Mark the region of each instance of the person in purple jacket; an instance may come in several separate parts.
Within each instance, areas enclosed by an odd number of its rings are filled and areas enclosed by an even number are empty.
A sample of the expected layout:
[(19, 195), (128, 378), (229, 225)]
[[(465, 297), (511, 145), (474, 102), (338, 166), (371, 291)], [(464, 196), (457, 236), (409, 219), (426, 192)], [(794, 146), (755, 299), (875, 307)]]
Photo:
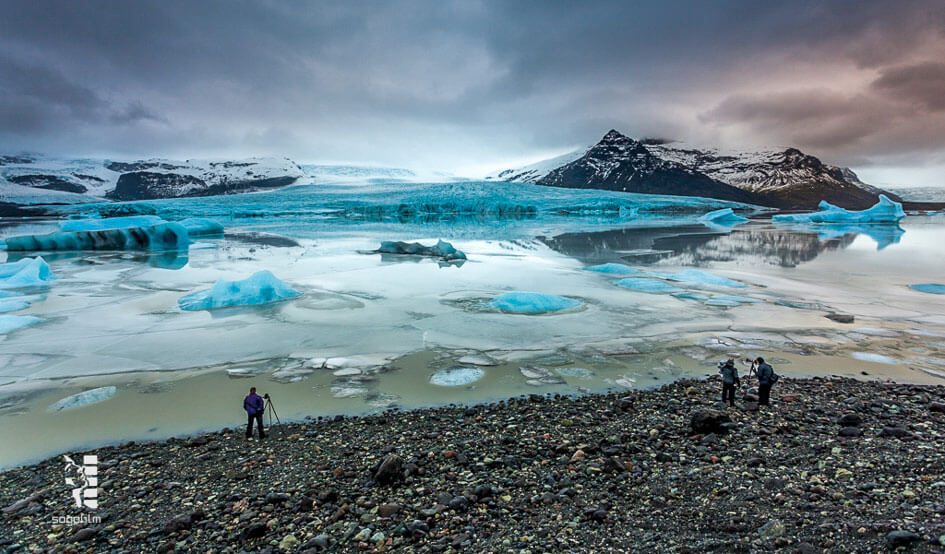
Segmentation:
[(256, 421), (257, 426), (260, 439), (265, 439), (265, 434), (263, 424), (263, 416), (265, 405), (263, 398), (256, 394), (256, 387), (251, 387), (249, 394), (245, 397), (243, 406), (248, 415), (248, 422), (246, 432), (246, 438), (251, 439), (253, 432), (253, 422)]

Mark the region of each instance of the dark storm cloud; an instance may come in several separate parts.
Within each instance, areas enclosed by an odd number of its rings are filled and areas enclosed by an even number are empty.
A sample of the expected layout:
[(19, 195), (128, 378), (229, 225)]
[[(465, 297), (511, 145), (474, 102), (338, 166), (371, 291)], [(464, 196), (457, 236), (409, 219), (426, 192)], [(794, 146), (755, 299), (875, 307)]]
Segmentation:
[[(0, 27), (0, 147), (79, 153), (120, 153), (128, 155), (220, 155), (283, 154), (302, 159), (341, 159), (449, 166), (483, 163), (589, 143), (613, 126), (634, 135), (662, 135), (694, 140), (793, 143), (826, 155), (860, 159), (880, 152), (943, 149), (945, 141), (921, 119), (941, 108), (942, 66), (933, 62), (945, 58), (945, 6), (940, 2), (645, 2), (343, 2), (333, 3), (224, 1), (84, 2), (4, 2)], [(896, 136), (911, 128), (935, 144), (915, 145)]]

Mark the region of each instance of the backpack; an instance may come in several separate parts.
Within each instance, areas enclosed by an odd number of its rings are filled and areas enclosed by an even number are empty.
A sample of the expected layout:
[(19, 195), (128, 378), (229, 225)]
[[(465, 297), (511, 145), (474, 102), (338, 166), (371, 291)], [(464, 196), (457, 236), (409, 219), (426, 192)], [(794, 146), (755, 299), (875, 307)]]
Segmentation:
[[(775, 372), (773, 368), (770, 364), (765, 363), (764, 365), (767, 366), (767, 370), (771, 372), (768, 378), (769, 385), (773, 385), (778, 382), (779, 376)], [(760, 380), (760, 372), (758, 376)]]

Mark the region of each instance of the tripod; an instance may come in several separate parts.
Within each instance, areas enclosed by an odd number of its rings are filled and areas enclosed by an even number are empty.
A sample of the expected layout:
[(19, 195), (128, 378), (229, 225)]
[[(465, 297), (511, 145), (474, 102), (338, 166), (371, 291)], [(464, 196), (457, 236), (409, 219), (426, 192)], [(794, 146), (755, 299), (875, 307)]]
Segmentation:
[(274, 416), (277, 423), (281, 426), (281, 421), (274, 407), (271, 399), (268, 393), (264, 395), (265, 401), (264, 412), (268, 413), (269, 419), (269, 423), (268, 427), (270, 434), (274, 434), (274, 429), (272, 421)]

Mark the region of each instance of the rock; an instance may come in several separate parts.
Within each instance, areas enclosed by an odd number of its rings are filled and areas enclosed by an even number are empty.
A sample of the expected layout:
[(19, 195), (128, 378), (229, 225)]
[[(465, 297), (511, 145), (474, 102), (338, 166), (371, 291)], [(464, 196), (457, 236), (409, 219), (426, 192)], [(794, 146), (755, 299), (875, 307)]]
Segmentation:
[(99, 529), (92, 527), (85, 527), (75, 532), (72, 536), (72, 540), (75, 542), (83, 542), (93, 538), (99, 533)]
[(2, 509), (1, 511), (6, 514), (14, 514), (27, 507), (34, 499), (34, 497), (28, 497), (15, 502), (12, 504)]
[(914, 543), (920, 541), (921, 537), (917, 534), (909, 531), (901, 530), (896, 530), (887, 534), (886, 539), (887, 549), (894, 550), (901, 547), (909, 547)]
[(289, 495), (285, 493), (272, 492), (267, 494), (264, 501), (268, 504), (280, 504), (285, 502), (289, 499)]
[(402, 508), (400, 504), (392, 503), (385, 504), (381, 504), (378, 508), (378, 516), (388, 518), (398, 513)]
[(764, 525), (758, 529), (758, 532), (761, 537), (765, 539), (779, 537), (785, 533), (785, 527), (779, 519), (771, 519)]
[(802, 542), (797, 545), (796, 550), (796, 554), (820, 554), (822, 551), (811, 544), (806, 542)]
[(699, 410), (692, 415), (690, 422), (690, 426), (693, 433), (700, 434), (705, 434), (714, 433), (719, 434), (727, 432), (728, 428), (723, 424), (731, 423), (731, 418), (726, 414), (710, 410)]
[(373, 477), (376, 482), (382, 485), (391, 485), (404, 479), (404, 460), (399, 456), (395, 454), (388, 454), (382, 461), (374, 472)]
[(826, 314), (826, 318), (839, 323), (846, 323), (844, 324), (854, 323), (854, 316), (850, 314), (844, 314), (833, 312)]
[(879, 434), (880, 437), (892, 437), (902, 439), (906, 439), (914, 437), (913, 433), (901, 427), (884, 427)]
[(239, 537), (241, 541), (244, 541), (264, 537), (268, 530), (266, 523), (262, 522), (256, 522), (251, 524), (240, 532)]
[(468, 508), (470, 503), (468, 499), (463, 496), (456, 496), (450, 500), (448, 504), (449, 508), (458, 511), (466, 511)]
[(853, 477), (853, 473), (845, 468), (838, 468), (835, 473), (835, 479), (840, 480), (844, 480), (849, 479)]
[(371, 536), (373, 532), (371, 528), (362, 528), (352, 539), (353, 541), (360, 542), (364, 542), (368, 541)]
[(929, 411), (934, 412), (945, 413), (945, 403), (941, 402), (931, 402), (928, 406)]
[(860, 426), (863, 422), (862, 418), (859, 414), (853, 413), (848, 413), (841, 416), (838, 420), (838, 424), (844, 427), (853, 427)]
[(421, 537), (429, 534), (430, 528), (428, 524), (422, 521), (415, 520), (405, 524), (404, 528), (407, 535), (414, 537)]
[(839, 432), (839, 436), (851, 438), (862, 436), (863, 432), (861, 428), (855, 427), (842, 427)]
[(199, 510), (184, 514), (180, 514), (165, 522), (162, 526), (163, 532), (168, 534), (189, 529), (198, 521), (205, 519), (206, 515), (204, 511)]
[(278, 545), (280, 549), (290, 551), (294, 549), (299, 544), (299, 540), (292, 534), (288, 534), (280, 541)]
[(585, 459), (585, 455), (584, 451), (579, 449), (572, 456), (570, 460), (573, 463), (582, 461)]

